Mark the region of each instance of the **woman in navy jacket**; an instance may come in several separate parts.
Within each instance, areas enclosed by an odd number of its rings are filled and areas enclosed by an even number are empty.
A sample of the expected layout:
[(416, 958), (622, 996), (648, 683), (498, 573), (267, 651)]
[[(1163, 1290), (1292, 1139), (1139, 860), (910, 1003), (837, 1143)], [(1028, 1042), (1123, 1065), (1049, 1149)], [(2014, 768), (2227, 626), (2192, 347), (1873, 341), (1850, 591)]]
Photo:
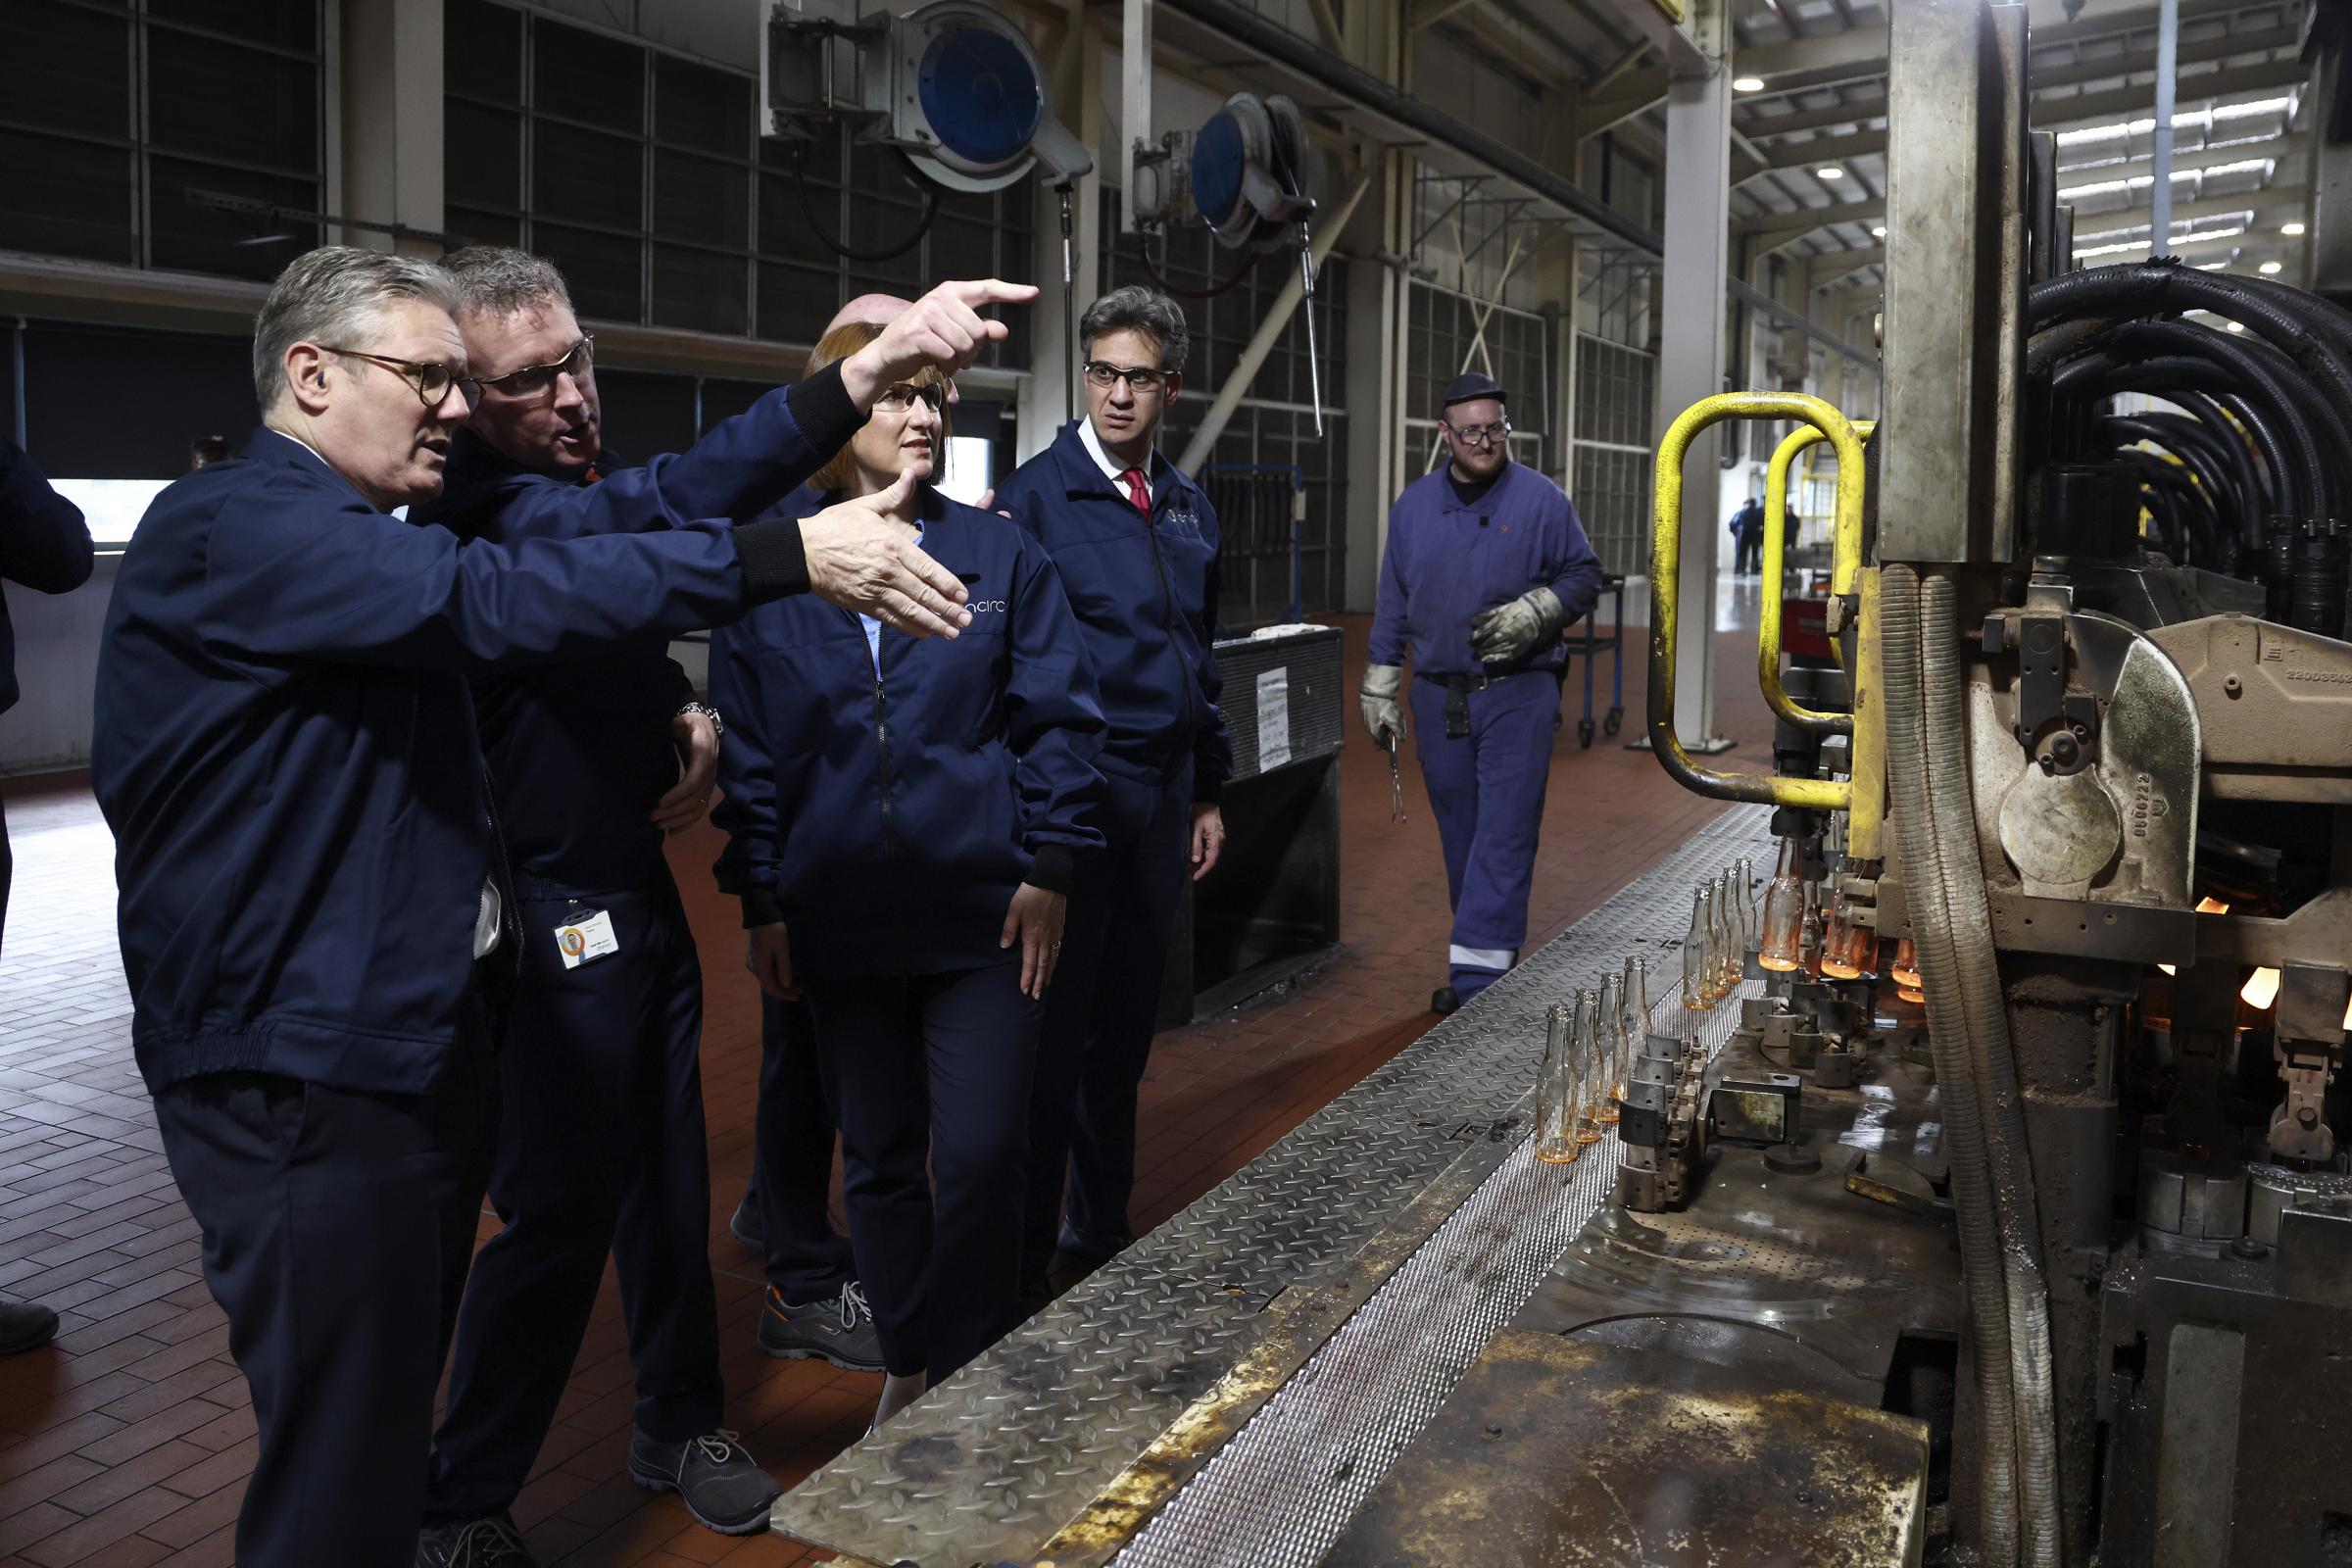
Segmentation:
[[(710, 695), (730, 722), (720, 765), (725, 798), (713, 816), (731, 837), (717, 867), (721, 887), (743, 899), (751, 966), (770, 995), (809, 999), (828, 1094), (838, 1102), (852, 1241), (890, 1372), (878, 1420), (961, 1366), (1006, 1328), (1016, 1300), (1027, 1100), (1045, 991), (1053, 976), (1075, 858), (1102, 845), (1094, 820), (1103, 722), (1075, 623), (1053, 564), (1037, 541), (1004, 517), (948, 500), (931, 485), (945, 442), (943, 379), (889, 388), (852, 443), (811, 482), (811, 489), (871, 496), (912, 476), (906, 515), (923, 529), (923, 550), (966, 583), (973, 619), (958, 637), (922, 643), (832, 607), (775, 605), (712, 634)], [(822, 362), (856, 352), (876, 329), (853, 322), (818, 344)]]

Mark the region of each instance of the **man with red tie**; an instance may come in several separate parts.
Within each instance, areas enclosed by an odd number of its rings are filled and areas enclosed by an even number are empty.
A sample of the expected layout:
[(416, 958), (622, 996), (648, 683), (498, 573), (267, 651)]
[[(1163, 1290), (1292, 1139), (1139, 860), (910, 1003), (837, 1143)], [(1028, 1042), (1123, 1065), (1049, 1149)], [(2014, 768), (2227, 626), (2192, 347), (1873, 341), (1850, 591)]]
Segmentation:
[(1094, 667), (1108, 734), (1097, 764), (1107, 785), (1098, 820), (1107, 842), (1101, 854), (1082, 858), (1070, 898), (1061, 961), (1049, 996), (1034, 1080), (1022, 1272), (1025, 1307), (1043, 1304), (1051, 1263), (1083, 1270), (1106, 1260), (1134, 1239), (1126, 1210), (1134, 1177), (1136, 1097), (1153, 1031), (1171, 929), (1187, 875), (1197, 880), (1214, 868), (1225, 837), (1217, 797), (1233, 766), (1214, 654), (1219, 531), (1206, 496), (1154, 446), (1163, 415), (1181, 391), (1190, 329), (1175, 300), (1136, 285), (1098, 299), (1079, 323), (1087, 414), (999, 486), (995, 503), (1044, 542), (1061, 576)]

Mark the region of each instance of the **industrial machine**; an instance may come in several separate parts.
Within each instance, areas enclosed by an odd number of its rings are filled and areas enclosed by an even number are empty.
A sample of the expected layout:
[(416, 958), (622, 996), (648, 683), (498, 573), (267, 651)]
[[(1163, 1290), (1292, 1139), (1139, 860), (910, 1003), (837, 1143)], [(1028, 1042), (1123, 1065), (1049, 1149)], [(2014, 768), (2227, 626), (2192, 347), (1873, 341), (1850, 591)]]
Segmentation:
[[(777, 1505), (776, 1525), (865, 1561), (1077, 1565), (1967, 1564), (2190, 1568), (2352, 1561), (2352, 1197), (2344, 1061), (2352, 1009), (2352, 651), (2345, 629), (2352, 483), (2352, 315), (2315, 294), (2160, 260), (2078, 270), (2049, 139), (2027, 128), (2025, 10), (1968, 0), (1900, 0), (1890, 8), (1886, 408), (1874, 426), (1797, 393), (1727, 393), (1681, 414), (1658, 451), (1648, 707), (1651, 749), (1670, 777), (1734, 808), (1416, 1046)], [(1826, 668), (1788, 665), (1778, 596), (1765, 596), (1757, 676), (1779, 722), (1771, 775), (1702, 766), (1674, 732), (1684, 456), (1700, 430), (1731, 418), (1795, 425), (1772, 460), (1766, 516), (1780, 517), (1790, 463), (1818, 445), (1838, 464)], [(1648, 991), (1591, 1011), (1579, 990), (1642, 957)], [(1765, 529), (1765, 581), (1781, 571), (1779, 527)]]

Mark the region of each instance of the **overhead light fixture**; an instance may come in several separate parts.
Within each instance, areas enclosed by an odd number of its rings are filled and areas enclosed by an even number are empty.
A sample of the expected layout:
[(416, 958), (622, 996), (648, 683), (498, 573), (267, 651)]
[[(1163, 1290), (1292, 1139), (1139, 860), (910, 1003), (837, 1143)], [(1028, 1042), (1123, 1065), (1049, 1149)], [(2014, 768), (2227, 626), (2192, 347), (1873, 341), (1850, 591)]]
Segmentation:
[(1735, 91), (1745, 93), (1751, 93), (1763, 90), (1765, 86), (1764, 80), (1760, 77), (1752, 75), (1741, 75), (1735, 78), (1732, 84)]
[[(2290, 97), (2278, 97), (2189, 112), (2176, 112), (2172, 123), (2176, 128), (2191, 127), (2208, 122), (2247, 119), (2292, 110), (2295, 101)], [(2056, 139), (2059, 146), (2069, 146), (2152, 132), (2157, 122), (2150, 117), (2061, 132)]]
[(1816, 177), (1825, 181), (1841, 179), (1844, 175), (1844, 172), (1841, 167), (1832, 165), (1817, 168), (1814, 172)]
[(2300, 237), (2307, 233), (2307, 224), (2301, 221), (2290, 221), (2281, 225), (2280, 234), (2290, 237)]
[[(2175, 233), (2167, 243), (2167, 250), (2177, 250), (2185, 246), (2213, 242), (2239, 237), (2248, 232), (2243, 224), (2197, 233)], [(2084, 260), (2103, 256), (2147, 251), (2149, 240), (2143, 236), (2135, 239), (2078, 248), (2073, 252), (2076, 260)]]
[(2283, 270), (2283, 264), (2276, 260), (2262, 262), (2258, 270), (2263, 275), (2275, 275)]
[(2242, 333), (2244, 329), (2243, 323), (2233, 319), (2227, 322), (2227, 330), (2232, 333)]
[[(2061, 201), (2072, 201), (2097, 196), (2151, 188), (2154, 182), (2152, 175), (2136, 175), (2061, 188), (2058, 194)], [(2199, 170), (2176, 170), (2170, 174), (2174, 182), (2185, 182), (2256, 172), (2268, 172), (2275, 165), (2275, 159), (2249, 159)]]
[(1874, 238), (1885, 239), (1887, 233), (1886, 225), (1874, 225), (1870, 231)]

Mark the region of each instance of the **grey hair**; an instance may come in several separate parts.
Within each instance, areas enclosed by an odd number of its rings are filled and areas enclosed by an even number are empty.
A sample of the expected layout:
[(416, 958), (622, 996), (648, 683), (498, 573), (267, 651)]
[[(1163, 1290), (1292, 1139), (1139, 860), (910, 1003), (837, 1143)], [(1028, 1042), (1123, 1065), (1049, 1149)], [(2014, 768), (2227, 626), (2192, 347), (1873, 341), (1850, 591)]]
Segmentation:
[(1101, 335), (1130, 329), (1152, 338), (1157, 344), (1159, 368), (1174, 374), (1182, 371), (1189, 357), (1190, 329), (1181, 305), (1166, 295), (1141, 285), (1127, 285), (1102, 296), (1088, 307), (1081, 319), (1079, 334), (1084, 352), (1091, 358), (1093, 342)]
[(254, 382), (260, 409), (266, 416), (285, 394), (284, 359), (297, 342), (355, 349), (370, 334), (384, 306), (393, 300), (416, 299), (455, 316), (458, 300), (457, 284), (440, 266), (417, 259), (370, 249), (326, 245), (296, 258), (280, 273), (256, 317), (253, 352)]
[(445, 256), (442, 265), (458, 282), (461, 311), (504, 318), (523, 311), (553, 303), (571, 310), (571, 301), (565, 280), (553, 262), (513, 247), (474, 244)]

